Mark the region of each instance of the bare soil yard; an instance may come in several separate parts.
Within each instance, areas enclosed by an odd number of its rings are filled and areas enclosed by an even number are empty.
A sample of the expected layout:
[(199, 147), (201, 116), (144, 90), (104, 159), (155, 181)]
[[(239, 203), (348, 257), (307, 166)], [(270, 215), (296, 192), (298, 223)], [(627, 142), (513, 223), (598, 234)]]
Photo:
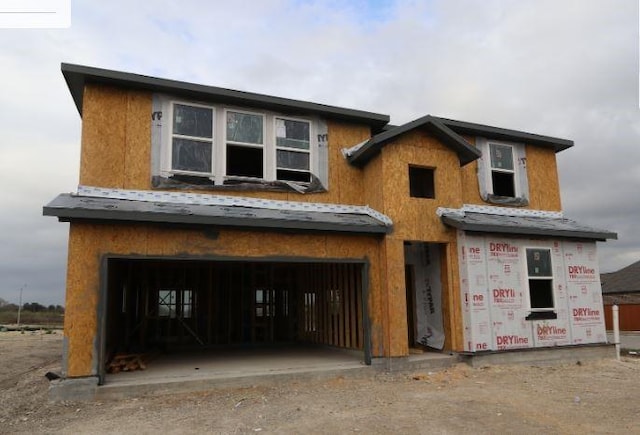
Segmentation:
[(63, 335), (58, 330), (57, 334), (0, 332), (0, 433), (71, 433), (75, 434), (114, 433), (339, 433), (352, 432), (375, 433), (519, 433), (640, 433), (640, 360), (626, 358), (621, 361), (605, 360), (546, 367), (504, 366), (476, 369), (463, 365), (438, 373), (381, 374), (371, 380), (337, 379), (304, 383), (287, 383), (274, 387), (222, 389), (209, 392), (137, 398), (118, 401), (48, 403), (47, 398), (48, 381), (43, 375), (49, 371), (59, 371)]

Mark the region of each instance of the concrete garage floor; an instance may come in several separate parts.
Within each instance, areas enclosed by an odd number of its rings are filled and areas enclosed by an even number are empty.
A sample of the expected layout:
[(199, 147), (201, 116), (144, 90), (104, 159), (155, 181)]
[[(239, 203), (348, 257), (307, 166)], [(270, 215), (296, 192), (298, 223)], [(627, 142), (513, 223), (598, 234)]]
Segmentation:
[(374, 359), (374, 364), (370, 366), (364, 365), (362, 352), (322, 347), (292, 347), (270, 348), (242, 348), (238, 349), (193, 351), (159, 355), (149, 361), (145, 370), (140, 370), (106, 375), (104, 385), (98, 387), (95, 399), (112, 399), (146, 395), (201, 391), (225, 387), (246, 387), (256, 385), (267, 385), (280, 382), (338, 377), (370, 377), (379, 371), (388, 369), (387, 365), (391, 365), (393, 370), (406, 369), (416, 369), (433, 370), (451, 366), (457, 362), (457, 357), (435, 352), (430, 352), (390, 361), (386, 359)]

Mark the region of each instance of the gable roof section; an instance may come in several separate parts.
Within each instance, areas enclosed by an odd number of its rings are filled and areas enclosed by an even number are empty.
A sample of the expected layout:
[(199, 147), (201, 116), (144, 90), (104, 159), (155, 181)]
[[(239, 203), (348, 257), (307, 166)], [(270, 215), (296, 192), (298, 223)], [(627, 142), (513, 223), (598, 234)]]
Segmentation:
[(640, 261), (638, 261), (615, 272), (601, 274), (602, 294), (610, 294), (628, 292), (640, 293)]
[(460, 135), (467, 135), (480, 136), (494, 139), (518, 142), (523, 142), (533, 145), (551, 148), (558, 152), (573, 146), (573, 141), (530, 133), (436, 117), (431, 115), (427, 115), (418, 119), (394, 128), (387, 128), (382, 132), (374, 136), (368, 141), (345, 150), (345, 154), (349, 162), (356, 166), (361, 167), (379, 153), (382, 147), (404, 134), (417, 128), (425, 128), (438, 139), (458, 154), (461, 167), (482, 156), (480, 151)]
[(466, 164), (480, 157), (481, 152), (463, 138), (451, 130), (437, 118), (427, 114), (426, 116), (397, 127), (382, 132), (374, 136), (366, 142), (350, 149), (346, 151), (348, 161), (356, 166), (363, 166), (372, 158), (379, 153), (382, 147), (394, 140), (401, 135), (418, 128), (424, 128), (458, 154), (461, 166)]
[(440, 208), (438, 212), (444, 224), (464, 231), (529, 236), (541, 236), (603, 241), (607, 239), (617, 239), (617, 233), (591, 227), (563, 217), (561, 212), (555, 212), (497, 207), (465, 205), (462, 209), (452, 209)]
[(60, 221), (82, 220), (159, 223), (216, 226), (249, 229), (308, 231), (319, 231), (362, 234), (384, 234), (392, 231), (392, 222), (388, 217), (366, 206), (361, 206), (268, 200), (255, 198), (174, 192), (166, 192), (114, 189), (80, 186), (76, 194), (61, 194), (43, 208), (44, 216), (57, 216)]
[(369, 125), (374, 132), (380, 132), (389, 121), (388, 115), (333, 106), (260, 94), (165, 79), (142, 75), (72, 64), (62, 63), (61, 70), (69, 89), (78, 111), (81, 116), (83, 111), (83, 97), (85, 85), (92, 83), (171, 94), (179, 97), (259, 108), (294, 114), (315, 114), (324, 117)]

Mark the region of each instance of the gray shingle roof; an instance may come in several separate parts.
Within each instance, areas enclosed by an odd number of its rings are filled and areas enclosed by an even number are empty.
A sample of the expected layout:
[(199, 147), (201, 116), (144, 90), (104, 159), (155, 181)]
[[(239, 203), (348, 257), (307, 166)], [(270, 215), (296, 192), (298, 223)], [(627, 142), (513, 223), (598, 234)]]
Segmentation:
[(520, 235), (531, 235), (572, 238), (596, 240), (617, 239), (616, 233), (587, 226), (566, 218), (562, 218), (539, 216), (513, 216), (471, 212), (464, 213), (446, 212), (441, 215), (443, 223), (462, 230), (471, 231)]
[(118, 221), (202, 225), (279, 230), (316, 231), (369, 234), (382, 234), (390, 232), (392, 228), (389, 222), (386, 223), (367, 213), (364, 206), (362, 212), (354, 211), (349, 213), (311, 210), (293, 210), (266, 208), (255, 206), (247, 206), (183, 203), (83, 196), (71, 194), (61, 194), (43, 208), (43, 214), (47, 216), (57, 216), (61, 221), (82, 220)]
[(602, 291), (607, 294), (625, 292), (640, 292), (640, 260), (615, 272), (601, 274)]
[(388, 115), (279, 97), (222, 88), (117, 71), (72, 64), (62, 63), (61, 69), (78, 111), (82, 116), (83, 106), (83, 97), (85, 84), (94, 83), (155, 92), (161, 92), (186, 98), (190, 98), (221, 103), (247, 106), (295, 114), (315, 114), (329, 118), (337, 119), (369, 125), (374, 132), (380, 132), (389, 121)]
[(427, 115), (408, 123), (392, 128), (387, 128), (382, 132), (374, 136), (366, 142), (346, 150), (347, 159), (352, 164), (359, 167), (363, 166), (376, 155), (380, 152), (381, 148), (401, 135), (417, 128), (424, 128), (458, 154), (461, 167), (480, 157), (480, 152), (461, 135), (481, 136), (493, 139), (521, 142), (537, 146), (551, 148), (558, 152), (573, 146), (573, 141), (569, 140), (496, 127), (442, 118)]

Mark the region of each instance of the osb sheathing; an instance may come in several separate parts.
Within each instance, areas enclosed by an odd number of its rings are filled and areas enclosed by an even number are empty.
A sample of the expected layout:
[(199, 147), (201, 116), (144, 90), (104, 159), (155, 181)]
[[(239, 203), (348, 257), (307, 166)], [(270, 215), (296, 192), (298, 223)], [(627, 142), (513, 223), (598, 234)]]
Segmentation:
[[(86, 85), (83, 103), (83, 125), (80, 184), (101, 187), (136, 189), (151, 189), (151, 129), (152, 93), (142, 92), (100, 85)], [(335, 203), (363, 205), (363, 188), (362, 171), (348, 164), (341, 150), (356, 145), (370, 137), (370, 128), (365, 125), (356, 125), (337, 121), (327, 120), (329, 140), (328, 160), (329, 170), (329, 191), (320, 193), (306, 194), (290, 192), (210, 190), (213, 194), (236, 195), (282, 200)], [(203, 193), (203, 190), (192, 190), (196, 193)]]
[[(525, 151), (527, 162), (527, 176), (529, 188), (529, 205), (523, 208), (542, 210), (561, 211), (561, 204), (555, 151), (551, 148), (545, 148), (527, 145)], [(462, 185), (463, 203), (467, 204), (488, 205), (480, 196), (477, 172), (478, 168), (477, 160), (462, 167)]]
[(150, 152), (151, 148), (150, 131), (151, 93), (94, 85), (87, 85), (85, 89), (83, 104), (82, 144), (81, 157), (80, 184), (85, 185), (116, 188), (141, 189), (149, 188), (150, 182)]
[[(65, 336), (68, 340), (67, 357), (67, 377), (94, 376), (97, 369), (96, 336), (99, 309), (100, 279), (100, 263), (105, 254), (167, 257), (183, 256), (209, 258), (221, 257), (256, 258), (290, 258), (367, 260), (369, 264), (369, 294), (379, 293), (381, 286), (379, 277), (381, 269), (378, 254), (381, 242), (379, 238), (359, 236), (285, 234), (224, 230), (215, 235), (194, 229), (172, 229), (138, 225), (119, 225), (72, 223), (70, 228), (65, 325)], [(372, 335), (373, 356), (381, 356), (385, 350), (380, 332)], [(380, 331), (382, 327), (380, 317), (372, 313), (371, 320), (375, 330)]]
[[(453, 207), (462, 206), (461, 179), (457, 155), (423, 131), (413, 131), (399, 138), (382, 149), (380, 154), (372, 159), (363, 170), (365, 203), (387, 215), (394, 221), (394, 231), (386, 236), (379, 251), (380, 264), (384, 265), (380, 271), (381, 292), (371, 292), (370, 311), (373, 318), (380, 319), (372, 328), (374, 335), (380, 337), (379, 348), (374, 348), (374, 352), (392, 356), (408, 355), (406, 299), (404, 259), (404, 241), (411, 240), (454, 244), (453, 249), (455, 254), (455, 232), (442, 224), (435, 211), (439, 206)], [(461, 331), (455, 330), (458, 314), (457, 278), (452, 276), (449, 249), (444, 249), (447, 261), (443, 268), (447, 274), (443, 279), (443, 307), (445, 311), (445, 329), (447, 348), (457, 349), (461, 342)], [(408, 165), (420, 166), (435, 169), (436, 199), (410, 198)]]
[(554, 149), (531, 146), (526, 146), (527, 170), (527, 174), (529, 187), (530, 203), (530, 208), (537, 209), (559, 211), (561, 210), (561, 204), (560, 191), (556, 160), (556, 154)]

